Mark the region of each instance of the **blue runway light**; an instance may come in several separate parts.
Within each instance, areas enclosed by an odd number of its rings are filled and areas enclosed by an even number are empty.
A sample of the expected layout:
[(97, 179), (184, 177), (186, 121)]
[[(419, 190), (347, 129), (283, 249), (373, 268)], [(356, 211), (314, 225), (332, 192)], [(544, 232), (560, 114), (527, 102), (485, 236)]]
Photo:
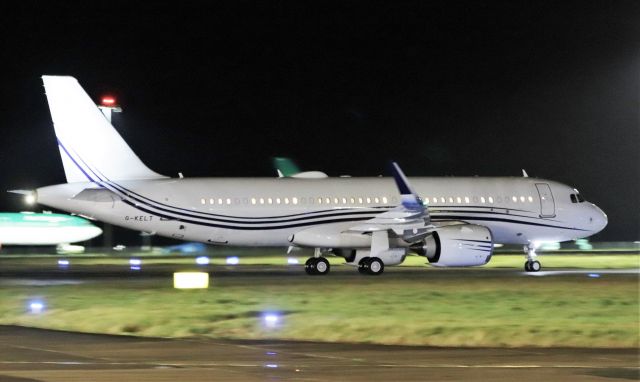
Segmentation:
[(141, 266), (142, 262), (140, 259), (132, 258), (129, 261), (131, 271), (132, 270), (137, 271), (141, 270)]
[(195, 260), (198, 265), (206, 265), (210, 264), (210, 260), (209, 257), (205, 256), (200, 256), (195, 259)]
[(270, 368), (278, 368), (278, 365), (276, 364), (266, 364), (265, 367)]
[(231, 256), (226, 258), (226, 264), (231, 265), (235, 265), (239, 264), (239, 258), (236, 256)]
[(70, 264), (69, 260), (63, 259), (59, 259), (57, 262), (59, 268), (62, 269), (66, 269), (68, 268)]
[(600, 274), (594, 273), (590, 273), (589, 272), (588, 277), (593, 278), (600, 278)]

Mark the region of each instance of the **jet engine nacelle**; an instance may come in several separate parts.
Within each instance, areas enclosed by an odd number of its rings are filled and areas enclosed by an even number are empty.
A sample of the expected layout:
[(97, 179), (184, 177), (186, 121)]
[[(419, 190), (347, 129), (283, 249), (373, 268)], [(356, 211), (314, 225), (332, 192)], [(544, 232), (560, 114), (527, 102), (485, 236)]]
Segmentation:
[(491, 232), (488, 228), (480, 225), (468, 224), (446, 226), (435, 231), (431, 234), (418, 246), (413, 246), (411, 249), (421, 256), (425, 256), (433, 266), (452, 267), (474, 266), (483, 265), (489, 262), (491, 258), (493, 250), (493, 244)]

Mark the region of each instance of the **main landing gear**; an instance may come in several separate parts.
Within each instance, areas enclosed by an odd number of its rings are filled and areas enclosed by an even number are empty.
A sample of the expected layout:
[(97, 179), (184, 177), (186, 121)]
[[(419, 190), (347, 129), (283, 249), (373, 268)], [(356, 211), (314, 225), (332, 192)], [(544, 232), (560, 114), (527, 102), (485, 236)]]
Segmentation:
[(537, 272), (541, 270), (541, 263), (537, 260), (537, 255), (535, 252), (536, 247), (532, 244), (528, 244), (530, 245), (524, 246), (524, 252), (525, 250), (527, 260), (524, 265), (524, 270), (527, 272)]
[(384, 269), (384, 263), (380, 258), (376, 257), (365, 257), (360, 260), (358, 268), (359, 273), (363, 274), (374, 275), (379, 275), (383, 273)]
[(305, 266), (305, 270), (307, 274), (312, 275), (325, 275), (329, 273), (330, 269), (330, 265), (328, 261), (323, 257), (311, 257), (306, 261)]

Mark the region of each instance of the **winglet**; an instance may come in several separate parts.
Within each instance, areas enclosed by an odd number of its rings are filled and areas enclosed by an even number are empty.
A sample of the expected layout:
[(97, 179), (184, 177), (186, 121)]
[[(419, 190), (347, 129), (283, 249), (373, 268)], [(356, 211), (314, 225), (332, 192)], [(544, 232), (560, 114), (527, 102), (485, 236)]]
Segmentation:
[(399, 191), (401, 195), (402, 205), (406, 208), (410, 210), (415, 210), (424, 211), (425, 209), (423, 202), (419, 195), (414, 191), (408, 180), (398, 164), (396, 162), (392, 162), (392, 173), (397, 186)]
[(529, 177), (525, 169), (522, 169), (523, 177)]

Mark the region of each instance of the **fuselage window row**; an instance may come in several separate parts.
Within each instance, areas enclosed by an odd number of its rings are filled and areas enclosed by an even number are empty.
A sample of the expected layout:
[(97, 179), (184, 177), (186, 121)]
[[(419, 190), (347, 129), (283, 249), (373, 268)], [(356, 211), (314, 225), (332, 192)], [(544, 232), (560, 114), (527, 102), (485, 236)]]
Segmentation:
[[(427, 205), (444, 204), (448, 203), (453, 204), (487, 204), (494, 204), (494, 200), (498, 203), (506, 202), (521, 203), (533, 203), (535, 199), (531, 196), (505, 196), (504, 199), (500, 197), (495, 198), (491, 196), (487, 197), (483, 196), (476, 196), (472, 197), (466, 196), (446, 197), (442, 196), (440, 197), (425, 197), (423, 202)], [(389, 198), (385, 196), (381, 197), (308, 197), (309, 204), (316, 204), (337, 205), (348, 205), (381, 204), (385, 205), (389, 203)], [(265, 197), (252, 197), (243, 199), (243, 204), (260, 205), (267, 205), (280, 204), (290, 205), (306, 204), (307, 198), (290, 197), (279, 198)], [(241, 199), (237, 198), (233, 199), (229, 198), (200, 198), (201, 205), (217, 205), (221, 205), (241, 204)], [(395, 203), (396, 197), (390, 199)], [(576, 197), (572, 194), (572, 202)]]

